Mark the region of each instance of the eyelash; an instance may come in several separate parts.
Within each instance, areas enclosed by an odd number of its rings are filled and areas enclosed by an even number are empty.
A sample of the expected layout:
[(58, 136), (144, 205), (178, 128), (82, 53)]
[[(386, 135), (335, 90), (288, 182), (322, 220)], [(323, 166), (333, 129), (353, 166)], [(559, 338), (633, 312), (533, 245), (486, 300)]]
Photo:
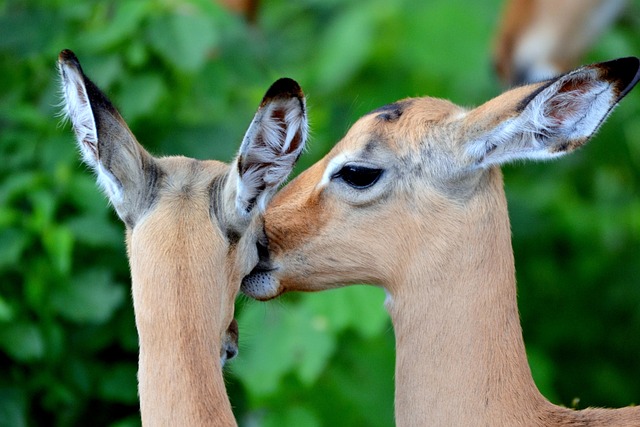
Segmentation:
[(345, 165), (337, 172), (332, 177), (332, 179), (341, 179), (350, 186), (356, 189), (365, 189), (374, 185), (383, 174), (383, 170), (381, 169), (352, 165)]

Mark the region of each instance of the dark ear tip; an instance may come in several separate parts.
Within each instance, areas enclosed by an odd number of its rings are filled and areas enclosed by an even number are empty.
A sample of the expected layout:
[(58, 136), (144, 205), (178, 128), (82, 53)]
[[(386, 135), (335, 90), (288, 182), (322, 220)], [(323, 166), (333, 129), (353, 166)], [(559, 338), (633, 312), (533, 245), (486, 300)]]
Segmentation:
[(58, 56), (58, 64), (74, 68), (81, 72), (82, 70), (80, 63), (73, 51), (66, 49), (62, 50)]
[(75, 54), (71, 50), (67, 49), (61, 51), (58, 57), (59, 62), (69, 63), (70, 62), (78, 64), (79, 62)]
[(299, 84), (294, 80), (290, 78), (280, 78), (270, 86), (265, 95), (263, 99), (262, 104), (272, 99), (280, 97), (288, 98), (295, 97), (300, 99), (304, 99), (304, 94)]
[(625, 57), (606, 62), (600, 63), (595, 65), (603, 74), (605, 78), (612, 82), (618, 93), (618, 97), (619, 99), (625, 96), (637, 84), (640, 79), (640, 58), (636, 57)]

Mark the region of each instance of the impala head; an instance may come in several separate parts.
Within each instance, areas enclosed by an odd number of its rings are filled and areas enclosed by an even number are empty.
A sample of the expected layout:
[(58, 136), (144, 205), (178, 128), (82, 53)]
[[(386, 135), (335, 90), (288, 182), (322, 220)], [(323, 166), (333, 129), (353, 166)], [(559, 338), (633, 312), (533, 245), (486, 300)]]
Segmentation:
[(552, 80), (511, 90), (475, 109), (467, 110), (444, 100), (429, 98), (406, 99), (373, 111), (359, 120), (326, 156), (290, 183), (275, 196), (265, 215), (265, 229), (269, 251), (262, 250), (261, 261), (251, 274), (243, 279), (242, 291), (255, 298), (268, 299), (290, 290), (315, 291), (346, 284), (367, 283), (383, 286), (393, 295), (404, 277), (411, 272), (407, 265), (418, 263), (435, 275), (440, 274), (451, 253), (466, 250), (460, 243), (464, 234), (461, 224), (472, 224), (503, 204), (502, 182), (498, 164), (520, 160), (555, 159), (583, 145), (595, 132), (612, 109), (638, 81), (640, 62), (637, 58), (627, 58), (584, 67)]
[[(183, 309), (194, 316), (201, 314), (212, 320), (217, 330), (222, 362), (237, 352), (237, 325), (233, 319), (234, 301), (242, 278), (258, 261), (255, 242), (257, 218), (264, 210), (267, 202), (289, 173), (304, 147), (307, 126), (304, 96), (298, 84), (289, 78), (276, 81), (267, 92), (243, 140), (237, 157), (231, 166), (212, 160), (203, 161), (181, 157), (155, 158), (139, 144), (118, 112), (107, 98), (85, 75), (76, 57), (70, 50), (60, 52), (58, 62), (64, 97), (64, 112), (71, 121), (84, 162), (95, 171), (98, 182), (126, 227), (128, 251), (134, 288), (134, 301), (146, 301), (135, 309), (137, 325), (154, 322), (159, 318), (169, 321), (178, 315), (178, 307), (166, 307), (166, 301), (154, 296), (154, 291), (170, 284), (176, 286), (176, 292), (190, 293), (195, 285), (205, 289), (209, 299)], [(161, 324), (149, 328), (162, 328)]]

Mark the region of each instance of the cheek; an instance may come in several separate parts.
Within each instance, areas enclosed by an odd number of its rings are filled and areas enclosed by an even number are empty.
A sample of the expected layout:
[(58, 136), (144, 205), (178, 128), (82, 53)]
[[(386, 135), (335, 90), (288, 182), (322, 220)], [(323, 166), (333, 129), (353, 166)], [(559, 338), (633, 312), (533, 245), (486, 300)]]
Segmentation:
[(325, 227), (330, 217), (331, 208), (323, 201), (321, 195), (315, 195), (297, 203), (280, 204), (269, 209), (265, 215), (265, 232), (268, 242), (271, 259), (287, 258), (292, 254), (297, 252), (316, 241)]

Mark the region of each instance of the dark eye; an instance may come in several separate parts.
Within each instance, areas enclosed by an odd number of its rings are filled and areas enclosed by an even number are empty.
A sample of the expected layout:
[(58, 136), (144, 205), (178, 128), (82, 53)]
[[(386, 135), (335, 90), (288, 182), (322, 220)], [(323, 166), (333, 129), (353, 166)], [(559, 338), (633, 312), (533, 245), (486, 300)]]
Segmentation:
[(357, 189), (362, 189), (367, 188), (375, 184), (382, 174), (383, 170), (379, 169), (353, 165), (346, 165), (335, 174), (334, 173), (333, 178), (340, 178), (349, 185)]

